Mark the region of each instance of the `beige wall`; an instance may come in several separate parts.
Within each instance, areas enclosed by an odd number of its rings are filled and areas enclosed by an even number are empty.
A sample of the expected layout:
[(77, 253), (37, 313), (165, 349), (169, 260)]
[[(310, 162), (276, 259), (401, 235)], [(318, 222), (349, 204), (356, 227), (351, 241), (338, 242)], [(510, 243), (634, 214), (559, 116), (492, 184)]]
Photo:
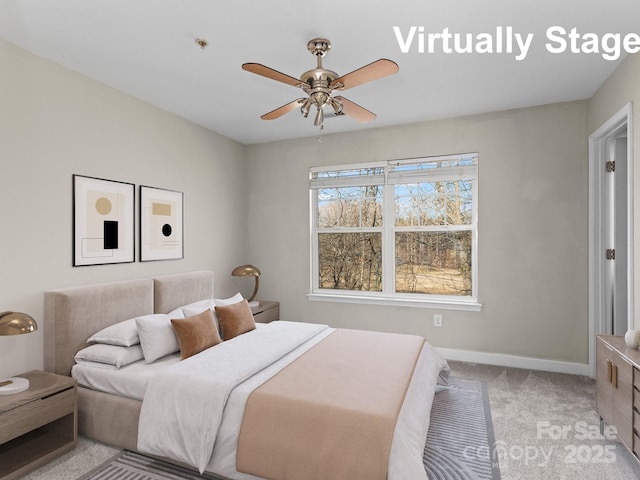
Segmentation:
[[(587, 136), (627, 102), (640, 99), (640, 56), (628, 57), (591, 100), (551, 105), (344, 134), (324, 134), (323, 143), (314, 138), (244, 146), (0, 41), (0, 295), (0, 308), (26, 311), (42, 321), (43, 293), (47, 289), (205, 268), (216, 271), (216, 289), (221, 296), (252, 287), (226, 274), (236, 265), (250, 261), (262, 269), (260, 297), (281, 300), (282, 318), (330, 323), (335, 326), (416, 333), (440, 347), (584, 363), (588, 362), (588, 283)], [(310, 272), (308, 168), (315, 166), (463, 152), (480, 152), (479, 231), (479, 301), (485, 305), (481, 312), (438, 311), (434, 309), (312, 302), (307, 299)], [(71, 176), (75, 173), (185, 191), (185, 260), (72, 268)], [(0, 339), (0, 377), (42, 367), (42, 333)], [(444, 328), (433, 328), (433, 313), (444, 313)], [(636, 185), (640, 185), (640, 167), (635, 166)], [(636, 196), (636, 217), (640, 216), (640, 196)]]
[[(633, 132), (629, 135), (633, 135), (634, 153), (633, 157), (634, 173), (634, 245), (634, 299), (640, 299), (640, 246), (640, 195), (636, 192), (640, 192), (640, 114), (638, 110), (640, 103), (640, 55), (629, 55), (624, 61), (603, 84), (589, 102), (589, 134), (592, 133), (629, 102), (633, 102)], [(634, 320), (636, 329), (640, 329), (640, 301), (636, 300), (634, 306)]]
[[(216, 290), (221, 294), (231, 294), (244, 285), (228, 274), (233, 267), (245, 261), (246, 220), (242, 214), (247, 208), (243, 187), (247, 172), (244, 146), (5, 43), (0, 42), (0, 244), (0, 310), (27, 311), (39, 321), (41, 329), (34, 334), (0, 338), (0, 377), (43, 367), (43, 291), (55, 288), (199, 269), (213, 269), (216, 273)], [(185, 212), (185, 257), (181, 260), (72, 268), (72, 173), (184, 191)]]
[[(281, 318), (329, 323), (334, 326), (411, 333), (425, 336), (436, 347), (498, 353), (588, 364), (588, 190), (587, 101), (579, 101), (345, 134), (325, 135), (322, 143), (313, 138), (255, 145), (248, 147), (250, 196), (249, 205), (250, 258), (262, 269), (260, 297), (281, 300)], [(423, 308), (377, 306), (309, 301), (306, 296), (309, 290), (310, 255), (308, 169), (314, 166), (465, 152), (479, 151), (479, 268), (478, 297), (483, 306), (482, 312), (441, 311)], [(433, 315), (443, 313), (444, 327), (433, 327)], [(348, 117), (329, 121), (351, 121)]]

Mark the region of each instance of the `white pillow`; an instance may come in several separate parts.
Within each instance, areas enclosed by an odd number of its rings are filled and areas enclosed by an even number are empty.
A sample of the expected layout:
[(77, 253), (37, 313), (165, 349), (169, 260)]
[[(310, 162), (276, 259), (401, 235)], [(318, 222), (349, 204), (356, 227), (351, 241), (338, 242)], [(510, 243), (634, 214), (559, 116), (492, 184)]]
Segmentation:
[(130, 319), (112, 325), (101, 330), (90, 337), (87, 341), (87, 343), (94, 342), (105, 344), (125, 346), (125, 347), (134, 345), (140, 343), (135, 319)]
[(214, 299), (214, 302), (215, 306), (227, 306), (241, 302), (244, 300), (243, 296), (239, 292), (234, 295), (234, 296), (224, 299)]
[(182, 308), (178, 308), (172, 311), (167, 314), (171, 319), (184, 319), (185, 317), (184, 312), (183, 314)]
[(175, 352), (179, 351), (179, 346), (178, 341), (171, 323), (171, 317), (167, 314), (153, 314), (135, 318), (141, 345), (146, 363), (151, 363), (160, 358)]
[(117, 370), (119, 368), (114, 365), (103, 363), (86, 360), (82, 359), (75, 360), (77, 365), (93, 367), (91, 368), (97, 368), (113, 370)]
[(184, 316), (183, 318), (187, 318), (201, 313), (207, 309), (211, 309), (215, 314), (215, 306), (214, 299), (207, 299), (199, 301), (181, 307), (181, 310)]
[(80, 364), (87, 362), (96, 362), (101, 364), (113, 366), (119, 368), (140, 360), (144, 358), (142, 349), (140, 345), (126, 346), (121, 346), (105, 344), (94, 344), (79, 351), (75, 356), (76, 362)]

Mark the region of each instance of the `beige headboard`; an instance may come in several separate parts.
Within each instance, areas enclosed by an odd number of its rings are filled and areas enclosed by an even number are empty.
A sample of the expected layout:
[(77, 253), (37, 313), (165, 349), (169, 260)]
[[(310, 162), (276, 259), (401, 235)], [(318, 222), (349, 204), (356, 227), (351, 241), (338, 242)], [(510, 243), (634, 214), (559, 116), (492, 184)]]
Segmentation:
[(154, 312), (159, 313), (168, 313), (178, 307), (200, 300), (208, 298), (213, 298), (214, 287), (213, 286), (214, 279), (212, 271), (197, 271), (187, 273), (166, 275), (153, 278), (154, 286)]
[(194, 272), (168, 275), (152, 278), (147, 278), (61, 289), (45, 292), (44, 337), (44, 364), (45, 370), (65, 375), (69, 375), (74, 362), (74, 356), (81, 349), (85, 347), (87, 338), (101, 329), (118, 322), (139, 316), (154, 313), (167, 313), (180, 306), (207, 298), (213, 298), (213, 272), (207, 271)]
[(45, 309), (44, 356), (45, 370), (65, 375), (69, 375), (74, 362), (75, 353), (86, 346), (87, 338), (106, 326), (134, 317), (153, 313), (153, 279), (137, 279), (132, 280), (62, 289), (45, 292)]

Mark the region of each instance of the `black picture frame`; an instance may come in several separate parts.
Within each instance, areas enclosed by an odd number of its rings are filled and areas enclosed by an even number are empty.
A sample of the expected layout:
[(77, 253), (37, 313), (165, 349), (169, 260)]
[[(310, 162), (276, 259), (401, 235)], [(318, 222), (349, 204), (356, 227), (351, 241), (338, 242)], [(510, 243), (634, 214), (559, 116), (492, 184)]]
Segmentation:
[(74, 174), (72, 178), (73, 188), (73, 267), (135, 262), (135, 185), (130, 183)]
[(139, 257), (141, 262), (164, 260), (175, 260), (184, 258), (184, 196), (182, 192), (162, 188), (140, 185), (140, 248)]

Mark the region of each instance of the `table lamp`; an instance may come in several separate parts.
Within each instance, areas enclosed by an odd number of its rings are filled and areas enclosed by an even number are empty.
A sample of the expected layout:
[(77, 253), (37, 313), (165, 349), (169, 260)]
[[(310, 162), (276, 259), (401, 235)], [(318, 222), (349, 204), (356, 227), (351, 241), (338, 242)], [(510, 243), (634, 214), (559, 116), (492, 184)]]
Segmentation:
[[(25, 313), (8, 311), (0, 313), (0, 336), (15, 335), (29, 333), (37, 330), (37, 323), (33, 318)], [(0, 395), (7, 395), (21, 392), (29, 389), (29, 380), (24, 378), (16, 377), (12, 377), (7, 379), (0, 379)]]
[(255, 285), (254, 290), (251, 296), (248, 300), (250, 306), (258, 306), (260, 302), (252, 302), (256, 295), (258, 290), (259, 284), (259, 277), (261, 274), (260, 270), (256, 267), (252, 265), (243, 265), (235, 268), (232, 272), (232, 276), (251, 276), (255, 277)]

